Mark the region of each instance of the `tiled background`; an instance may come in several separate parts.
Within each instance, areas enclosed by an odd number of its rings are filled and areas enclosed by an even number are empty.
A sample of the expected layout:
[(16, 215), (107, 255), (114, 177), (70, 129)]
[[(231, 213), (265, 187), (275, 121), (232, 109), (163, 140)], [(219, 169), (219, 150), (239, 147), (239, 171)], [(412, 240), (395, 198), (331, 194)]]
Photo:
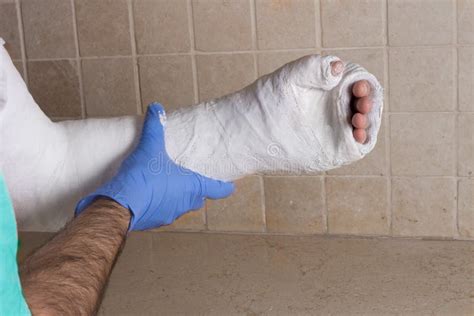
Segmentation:
[(373, 153), (359, 163), (316, 176), (252, 176), (237, 182), (237, 194), (226, 200), (208, 203), (207, 207), (184, 217), (166, 229), (281, 233), (443, 237), (461, 239), (474, 238), (474, 0), (150, 0), (0, 0), (0, 34), (8, 43), (7, 47), (35, 98), (49, 116), (57, 120), (143, 113), (143, 109), (151, 100), (160, 100), (170, 110), (218, 96), (240, 88), (288, 61), (309, 53), (336, 54), (342, 58), (360, 63), (377, 76), (386, 89), (385, 116), (379, 141)]

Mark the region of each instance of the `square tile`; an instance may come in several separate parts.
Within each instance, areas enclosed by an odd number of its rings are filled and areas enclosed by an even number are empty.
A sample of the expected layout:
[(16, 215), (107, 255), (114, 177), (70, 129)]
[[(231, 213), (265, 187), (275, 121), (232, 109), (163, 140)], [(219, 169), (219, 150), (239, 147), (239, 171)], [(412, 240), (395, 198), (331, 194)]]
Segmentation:
[(183, 52), (188, 52), (190, 49), (190, 40), (186, 0), (134, 0), (133, 5), (134, 14), (135, 32), (138, 54), (144, 54)]
[(458, 176), (474, 176), (474, 113), (466, 114), (459, 114), (458, 119), (458, 155), (457, 153), (458, 161)]
[(87, 116), (109, 116), (130, 115), (137, 114), (137, 105), (133, 72), (133, 63), (132, 58), (106, 58), (104, 59), (90, 59), (82, 60), (83, 84), (86, 112)]
[(98, 56), (127, 55), (131, 55), (131, 47), (130, 30), (127, 1), (125, 0), (75, 0), (77, 26), (80, 54), (82, 56)]
[(353, 0), (349, 1), (343, 0), (321, 0), (322, 36), (323, 47), (349, 47), (372, 46), (380, 46), (386, 44), (385, 17), (385, 1), (375, 0)]
[(470, 0), (457, 0), (457, 16), (458, 28), (457, 32), (458, 32), (457, 36), (459, 44), (474, 44), (474, 1)]
[(200, 51), (219, 51), (248, 50), (252, 49), (252, 32), (251, 27), (250, 4), (249, 0), (235, 0), (231, 1), (225, 0), (193, 0), (192, 4), (193, 10), (195, 41), (196, 49)]
[(208, 200), (207, 205), (207, 221), (209, 230), (218, 231), (236, 231), (263, 232), (265, 228), (263, 209), (263, 193), (262, 182), (259, 176), (251, 176), (235, 181), (236, 190), (231, 197), (220, 200)]
[(229, 54), (221, 55), (218, 54), (214, 55), (200, 55), (196, 56), (198, 77), (199, 97), (201, 101), (219, 97), (241, 89), (255, 80), (255, 73), (253, 56), (250, 54)]
[(71, 1), (57, 0), (44, 0), (40, 1), (34, 0), (21, 0), (22, 16), (27, 57), (31, 59), (38, 58), (62, 58), (75, 57), (76, 51), (74, 36), (72, 8)]
[(4, 40), (6, 42), (5, 47), (10, 55), (12, 59), (21, 59), (21, 49), (19, 27), (17, 16), (16, 4), (15, 1), (6, 1), (4, 2), (0, 2), (0, 26), (1, 36)]
[(162, 103), (168, 113), (184, 105), (190, 105), (194, 103), (194, 97), (193, 78), (191, 60), (190, 56), (149, 56), (145, 57), (140, 57), (138, 61), (142, 99), (142, 107), (145, 109), (149, 103), (156, 101)]
[(316, 47), (316, 30), (317, 26), (315, 12), (315, 1), (311, 0), (274, 1), (272, 0), (256, 0), (256, 23), (258, 47), (260, 49), (304, 48), (311, 48)]
[(453, 32), (455, 13), (455, 1), (451, 0), (388, 0), (388, 20), (389, 44), (393, 46), (422, 45), (434, 45), (449, 44), (453, 43)]
[(312, 51), (308, 50), (309, 51), (283, 52), (278, 52), (258, 53), (257, 59), (258, 77), (272, 72), (284, 65), (301, 57), (319, 53), (316, 50)]
[(54, 60), (50, 61), (29, 61), (27, 66), (28, 70), (29, 89), (36, 102), (47, 115), (51, 117), (77, 117), (81, 116), (81, 105), (79, 89), (79, 79), (77, 65), (76, 61), (66, 60)]
[(339, 168), (328, 171), (328, 175), (387, 175), (387, 158), (386, 149), (385, 132), (386, 126), (385, 119), (382, 119), (382, 124), (378, 135), (378, 139), (376, 145), (372, 151), (362, 159), (349, 165), (346, 165)]
[(427, 178), (417, 177), (419, 178), (392, 178), (392, 226), (393, 234), (399, 236), (434, 236), (453, 237), (455, 233), (456, 191), (456, 180), (449, 178), (435, 178), (431, 177)]
[(389, 231), (387, 192), (387, 179), (384, 177), (330, 177), (326, 179), (326, 188), (328, 215), (328, 230), (330, 234), (340, 234), (387, 235)]
[(302, 233), (306, 234), (317, 233), (324, 233), (326, 230), (326, 225), (324, 213), (323, 181), (321, 177), (264, 177), (264, 183), (266, 220), (268, 232), (293, 233)]
[(452, 48), (447, 47), (445, 48), (394, 48), (390, 50), (389, 55), (390, 107), (392, 111), (451, 111), (456, 108), (455, 101), (454, 52)]
[(459, 47), (458, 50), (458, 75), (459, 111), (474, 111), (474, 47)]
[(429, 175), (433, 176), (440, 175), (454, 175), (455, 171), (455, 119), (454, 114), (444, 113), (415, 113), (411, 114), (392, 114), (390, 117), (391, 155), (392, 175), (418, 175), (425, 176)]
[(459, 181), (458, 188), (458, 220), (459, 234), (464, 237), (474, 237), (474, 179), (463, 179)]

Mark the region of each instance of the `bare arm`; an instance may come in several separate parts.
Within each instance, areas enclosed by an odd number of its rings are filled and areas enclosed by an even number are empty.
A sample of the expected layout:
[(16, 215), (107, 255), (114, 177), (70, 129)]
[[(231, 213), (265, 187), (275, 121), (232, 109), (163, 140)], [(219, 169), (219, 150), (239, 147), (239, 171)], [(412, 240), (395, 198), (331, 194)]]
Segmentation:
[(24, 293), (31, 312), (35, 315), (89, 315), (96, 314), (106, 285), (114, 264), (124, 244), (126, 237), (130, 220), (130, 211), (113, 201), (105, 199), (98, 199), (47, 243), (27, 258), (20, 268), (20, 272)]

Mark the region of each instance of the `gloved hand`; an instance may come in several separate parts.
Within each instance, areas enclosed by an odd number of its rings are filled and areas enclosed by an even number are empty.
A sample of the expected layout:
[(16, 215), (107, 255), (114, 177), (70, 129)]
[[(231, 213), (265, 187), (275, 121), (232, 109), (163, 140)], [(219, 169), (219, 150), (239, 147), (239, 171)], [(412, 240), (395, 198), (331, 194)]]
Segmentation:
[(214, 180), (193, 172), (177, 165), (168, 157), (165, 146), (163, 125), (161, 121), (165, 119), (165, 113), (163, 107), (157, 103), (152, 103), (148, 109), (139, 143), (133, 152), (123, 162), (116, 176), (89, 196), (85, 197), (77, 204), (75, 212), (77, 216), (98, 197), (107, 197), (129, 209), (132, 215), (129, 230), (143, 230), (169, 224), (182, 215), (193, 209), (198, 209), (202, 207), (206, 198), (217, 199), (224, 198), (232, 194), (235, 186), (231, 183)]

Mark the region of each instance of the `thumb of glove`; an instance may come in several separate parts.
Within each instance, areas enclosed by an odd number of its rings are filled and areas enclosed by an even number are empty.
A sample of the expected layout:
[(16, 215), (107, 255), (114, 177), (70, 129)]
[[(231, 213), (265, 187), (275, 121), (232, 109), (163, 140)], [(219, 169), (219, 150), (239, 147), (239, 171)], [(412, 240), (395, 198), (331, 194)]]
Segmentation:
[(160, 152), (165, 150), (164, 135), (164, 127), (166, 120), (166, 114), (164, 109), (161, 104), (155, 102), (150, 104), (147, 111), (143, 127), (142, 135), (138, 146), (149, 150), (156, 153)]
[(235, 191), (235, 187), (234, 183), (230, 182), (226, 182), (209, 178), (202, 176), (202, 180), (203, 196), (207, 198), (214, 199), (220, 199), (225, 198), (231, 195)]

